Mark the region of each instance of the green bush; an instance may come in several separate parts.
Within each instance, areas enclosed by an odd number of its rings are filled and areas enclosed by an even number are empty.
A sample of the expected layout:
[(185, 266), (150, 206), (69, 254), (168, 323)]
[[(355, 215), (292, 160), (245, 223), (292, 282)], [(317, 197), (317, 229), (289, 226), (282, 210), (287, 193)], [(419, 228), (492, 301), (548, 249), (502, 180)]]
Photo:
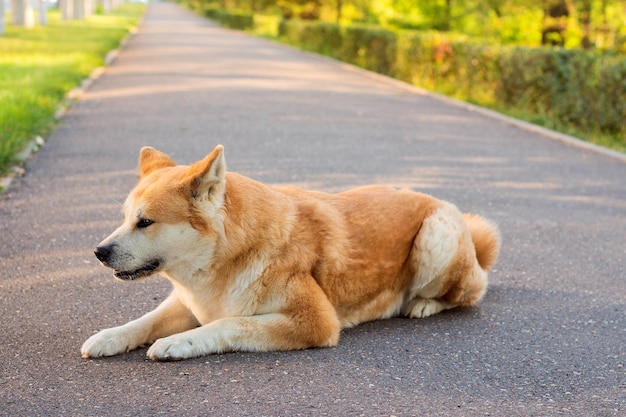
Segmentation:
[(209, 19), (217, 20), (219, 16), (220, 10), (220, 8), (216, 6), (203, 4), (199, 7), (194, 9), (195, 10), (206, 17), (211, 18)]
[(181, 4), (201, 15), (209, 18), (218, 22), (225, 27), (238, 30), (249, 30), (255, 28), (254, 17), (254, 13), (248, 11), (232, 10), (226, 10), (220, 7), (218, 3), (200, 0), (182, 0)]
[(305, 49), (313, 51), (338, 58), (340, 58), (343, 41), (341, 26), (337, 24), (328, 22), (308, 22), (297, 20), (282, 20), (279, 25), (278, 35), (284, 41), (292, 45), (296, 45)]
[(201, 15), (208, 16), (205, 12), (206, 9), (219, 9), (218, 5), (213, 3), (202, 0), (178, 0), (179, 3), (184, 6)]
[(612, 63), (599, 65), (600, 67), (597, 88), (598, 93), (596, 105), (598, 110), (595, 116), (598, 124), (607, 130), (613, 132), (621, 133), (622, 143), (626, 144), (626, 59), (621, 58)]
[(473, 57), (468, 57), (469, 53), (462, 49), (467, 41), (467, 37), (450, 37), (438, 32), (428, 31), (403, 31), (400, 36), (399, 45), (397, 77), (407, 81), (428, 88), (456, 96), (460, 96), (461, 89), (458, 89), (457, 82), (466, 79), (459, 80), (459, 76), (474, 76), (475, 71), (469, 71), (465, 69), (472, 63)]
[(343, 44), (341, 50), (341, 59), (364, 68), (386, 75), (395, 75), (397, 48), (397, 37), (394, 32), (378, 27), (354, 25), (356, 26), (347, 26), (343, 32)]
[(205, 15), (217, 21), (224, 26), (228, 28), (240, 30), (248, 30), (254, 28), (254, 16), (252, 12), (238, 11), (227, 11), (218, 9), (208, 8), (205, 11)]
[(499, 102), (515, 108), (520, 108), (533, 113), (543, 114), (563, 125), (576, 127), (589, 131), (597, 131), (609, 133), (626, 133), (626, 115), (623, 100), (626, 89), (624, 78), (626, 67), (626, 60), (599, 56), (585, 51), (541, 48), (513, 48), (502, 53), (500, 77), (501, 81), (496, 93)]
[(335, 23), (325, 22), (315, 22), (315, 23), (303, 26), (303, 36), (308, 48), (316, 51), (320, 53), (334, 57), (338, 57), (343, 43), (343, 39), (342, 35), (341, 26)]
[(398, 56), (398, 78), (465, 100), (488, 106), (513, 109), (527, 113), (547, 116), (553, 126), (570, 126), (586, 132), (601, 132), (622, 137), (626, 132), (626, 106), (623, 99), (626, 93), (626, 59), (599, 55), (580, 50), (511, 47), (482, 44), (463, 37), (448, 37), (440, 33), (426, 32), (403, 32), (400, 37)]
[(355, 26), (343, 27), (335, 23), (325, 22), (312, 22), (293, 20), (285, 20), (280, 23), (279, 30), (279, 35), (281, 39), (290, 44), (299, 46), (305, 49), (331, 56), (336, 58), (382, 74), (393, 75), (395, 69), (397, 42), (396, 36), (394, 32), (377, 27), (363, 26)]

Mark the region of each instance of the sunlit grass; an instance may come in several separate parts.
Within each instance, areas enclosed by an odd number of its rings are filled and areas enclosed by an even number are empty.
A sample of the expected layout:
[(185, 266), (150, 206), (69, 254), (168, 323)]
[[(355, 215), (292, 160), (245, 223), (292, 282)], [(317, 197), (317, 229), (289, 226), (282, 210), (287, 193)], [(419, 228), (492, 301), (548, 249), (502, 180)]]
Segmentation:
[(102, 65), (107, 52), (116, 48), (144, 11), (146, 5), (137, 3), (126, 3), (108, 15), (95, 15), (85, 20), (62, 21), (58, 10), (51, 10), (48, 14), (49, 25), (26, 29), (7, 25), (6, 33), (0, 36), (0, 174), (5, 173), (14, 161), (15, 155), (23, 149), (25, 145), (37, 136), (47, 136), (56, 123), (55, 112), (62, 105), (66, 93), (79, 84), (93, 69)]

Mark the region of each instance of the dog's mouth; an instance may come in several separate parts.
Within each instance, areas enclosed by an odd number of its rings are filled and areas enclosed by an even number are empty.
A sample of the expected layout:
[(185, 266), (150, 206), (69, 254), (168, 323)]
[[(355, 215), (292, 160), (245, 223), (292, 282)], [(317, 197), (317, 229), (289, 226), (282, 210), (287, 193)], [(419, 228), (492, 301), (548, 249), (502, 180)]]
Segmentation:
[(161, 265), (161, 260), (156, 259), (139, 268), (131, 271), (127, 271), (115, 270), (114, 274), (116, 278), (126, 281), (133, 280), (149, 276), (156, 272)]

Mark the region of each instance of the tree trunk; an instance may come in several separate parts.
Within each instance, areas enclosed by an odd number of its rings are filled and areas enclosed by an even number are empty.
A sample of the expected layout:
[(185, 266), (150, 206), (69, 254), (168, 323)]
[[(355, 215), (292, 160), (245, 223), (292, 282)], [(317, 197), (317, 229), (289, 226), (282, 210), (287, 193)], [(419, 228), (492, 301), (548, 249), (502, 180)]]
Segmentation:
[(342, 15), (342, 11), (343, 1), (341, 0), (337, 0), (336, 7), (336, 20), (337, 24), (339, 24), (341, 20)]
[(579, 18), (582, 29), (583, 35), (581, 41), (581, 48), (585, 49), (589, 49), (593, 46), (593, 42), (591, 40), (591, 12), (592, 14), (591, 0), (582, 0), (581, 9), (579, 14)]
[[(46, 1), (44, 0), (37, 0), (38, 19), (40, 25), (47, 25), (47, 10)], [(4, 0), (0, 0), (1, 3)]]
[(61, 10), (61, 14), (62, 20), (70, 20), (74, 18), (74, 0), (59, 0), (59, 6)]
[(112, 0), (102, 0), (103, 13), (107, 14), (111, 12), (113, 8)]
[(544, 8), (543, 6), (544, 15), (542, 33), (542, 45), (564, 46), (565, 42), (565, 35), (567, 27), (567, 20), (570, 14), (570, 12), (566, 0), (544, 0)]
[(444, 24), (444, 30), (448, 31), (451, 29), (452, 13), (452, 0), (446, 0), (446, 4), (444, 18), (445, 19)]
[(16, 26), (21, 26), (27, 28), (32, 28), (35, 22), (34, 19), (34, 11), (30, 0), (11, 0), (11, 6), (12, 24)]
[(6, 29), (5, 28), (5, 4), (4, 0), (0, 0), (0, 35), (4, 34)]

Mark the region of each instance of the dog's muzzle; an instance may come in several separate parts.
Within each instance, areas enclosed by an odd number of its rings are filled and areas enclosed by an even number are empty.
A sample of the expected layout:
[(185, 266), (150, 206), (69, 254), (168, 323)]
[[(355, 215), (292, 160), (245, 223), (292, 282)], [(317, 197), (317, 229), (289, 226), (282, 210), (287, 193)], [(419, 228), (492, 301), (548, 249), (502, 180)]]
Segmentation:
[(94, 253), (97, 258), (103, 265), (114, 269), (114, 273), (115, 277), (121, 280), (128, 281), (149, 276), (158, 271), (163, 262), (161, 259), (152, 259), (137, 268), (129, 269), (122, 269), (116, 264), (114, 254), (115, 245), (109, 245), (105, 246), (98, 246), (94, 251)]

